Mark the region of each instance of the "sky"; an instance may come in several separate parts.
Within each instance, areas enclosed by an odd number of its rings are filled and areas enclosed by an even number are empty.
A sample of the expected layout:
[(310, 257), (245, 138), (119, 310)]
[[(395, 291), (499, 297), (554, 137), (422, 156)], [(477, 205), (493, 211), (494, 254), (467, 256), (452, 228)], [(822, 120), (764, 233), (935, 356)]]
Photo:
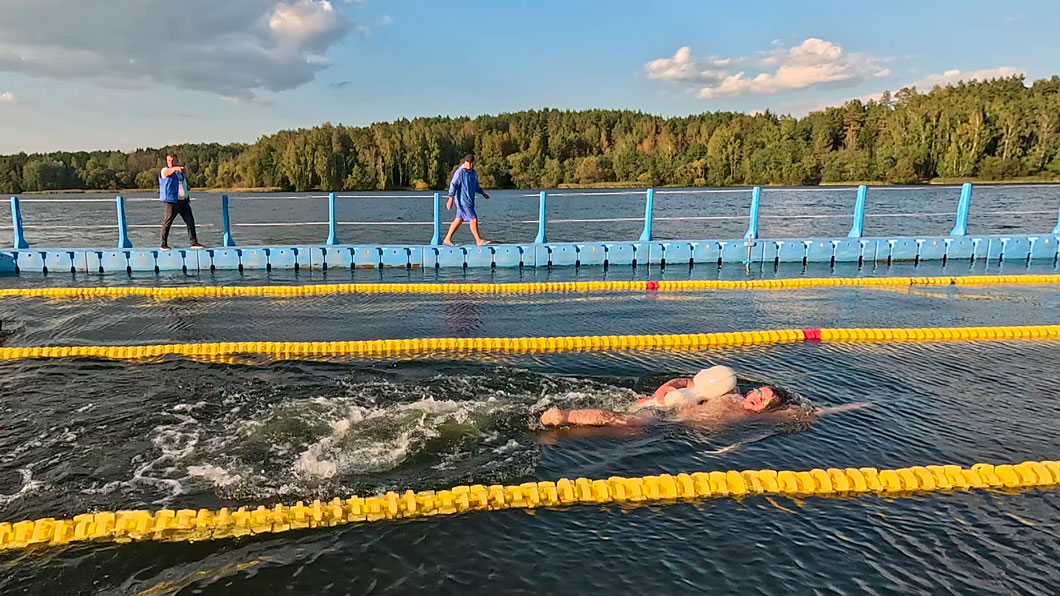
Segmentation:
[(275, 131), (330, 122), (355, 126), (420, 116), (472, 116), (532, 109), (629, 109), (668, 116), (724, 110), (752, 113), (765, 110), (794, 115), (912, 85), (925, 92), (935, 85), (1023, 73), (1028, 81), (1060, 74), (1060, 3), (1055, 0), (966, 1), (932, 0), (878, 2), (762, 0), (551, 1), (305, 0), (0, 0), (0, 154), (62, 150), (127, 150), (183, 142), (250, 142)]

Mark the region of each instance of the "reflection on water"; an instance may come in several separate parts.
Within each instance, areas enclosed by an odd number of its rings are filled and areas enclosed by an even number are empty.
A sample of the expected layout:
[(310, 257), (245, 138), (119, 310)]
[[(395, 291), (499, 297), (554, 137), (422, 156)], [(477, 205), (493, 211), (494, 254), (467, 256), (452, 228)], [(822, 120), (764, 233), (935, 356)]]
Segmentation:
[(479, 295), (473, 294), (444, 295), (443, 319), (447, 337), (473, 337), (478, 335), (482, 327), (481, 315), (483, 298)]

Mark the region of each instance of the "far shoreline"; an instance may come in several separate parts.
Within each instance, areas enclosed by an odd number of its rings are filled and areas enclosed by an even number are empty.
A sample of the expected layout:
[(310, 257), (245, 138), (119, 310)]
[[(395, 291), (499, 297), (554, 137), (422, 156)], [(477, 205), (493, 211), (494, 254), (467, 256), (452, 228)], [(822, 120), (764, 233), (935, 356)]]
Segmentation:
[[(826, 188), (863, 185), (874, 187), (911, 187), (953, 186), (969, 183), (987, 186), (1010, 185), (1014, 186), (1031, 185), (1060, 185), (1060, 178), (1039, 178), (1026, 177), (1004, 180), (989, 180), (973, 178), (936, 178), (926, 181), (908, 184), (896, 184), (883, 181), (859, 181), (825, 182), (815, 185), (794, 185), (772, 184), (721, 186), (694, 186), (662, 185), (652, 186), (634, 182), (606, 182), (587, 184), (563, 184), (551, 189), (539, 189), (535, 188), (521, 189), (514, 187), (492, 188), (488, 190), (560, 191), (566, 190), (621, 189), (676, 188), (709, 190), (714, 189), (752, 188), (758, 186), (764, 188)], [(386, 189), (325, 191), (318, 189), (303, 191), (295, 191), (278, 187), (236, 188), (211, 188), (195, 187), (190, 190), (197, 193), (226, 194), (246, 193), (251, 194), (282, 193), (324, 193), (328, 192), (345, 193), (414, 192), (428, 193), (443, 191), (446, 189), (428, 189), (407, 187)], [(30, 196), (76, 194), (123, 193), (150, 193), (158, 192), (156, 188), (101, 189), (96, 190), (84, 189), (66, 189), (42, 191), (28, 191), (21, 193), (11, 193), (15, 196)]]

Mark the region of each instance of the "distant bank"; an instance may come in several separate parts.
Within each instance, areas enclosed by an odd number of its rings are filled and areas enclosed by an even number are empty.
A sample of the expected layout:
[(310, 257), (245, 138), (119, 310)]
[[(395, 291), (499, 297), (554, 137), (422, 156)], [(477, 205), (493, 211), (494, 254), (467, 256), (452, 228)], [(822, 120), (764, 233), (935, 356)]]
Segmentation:
[[(1060, 184), (1060, 177), (1052, 178), (1033, 178), (1029, 177), (1012, 180), (988, 180), (976, 178), (938, 178), (927, 181), (905, 184), (901, 186), (959, 185), (968, 182), (978, 185), (1005, 185)], [(149, 193), (157, 192), (157, 188), (129, 188), (113, 190), (99, 190), (69, 189), (23, 192), (22, 195), (56, 195), (60, 194)], [(192, 193), (231, 194), (278, 193), (288, 191), (279, 187), (241, 188), (192, 188)], [(611, 182), (588, 184), (561, 184), (553, 190), (596, 189), (636, 189), (649, 187), (633, 182), (622, 183)], [(839, 186), (865, 185), (872, 186), (899, 186), (899, 185), (881, 181), (843, 181), (801, 186), (818, 186), (824, 188)], [(393, 192), (416, 192), (427, 193), (440, 192), (444, 193), (445, 189), (392, 188), (387, 190)], [(659, 185), (654, 188), (702, 188), (706, 190), (718, 187), (687, 187), (676, 185)], [(794, 185), (770, 184), (760, 184), (763, 188), (790, 186)], [(729, 186), (752, 188), (753, 184)], [(305, 192), (329, 192), (316, 189), (311, 189)], [(337, 192), (373, 192), (371, 191), (333, 191)]]

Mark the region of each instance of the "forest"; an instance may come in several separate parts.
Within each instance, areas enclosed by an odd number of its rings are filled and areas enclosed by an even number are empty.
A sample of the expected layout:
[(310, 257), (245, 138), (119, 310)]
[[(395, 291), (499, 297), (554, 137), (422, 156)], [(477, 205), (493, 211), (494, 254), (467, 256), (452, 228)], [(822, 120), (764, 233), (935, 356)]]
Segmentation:
[(106, 190), (155, 187), (166, 152), (179, 154), (194, 187), (332, 191), (336, 190), (443, 189), (462, 155), (475, 152), (482, 186), (489, 188), (553, 188), (565, 185), (624, 184), (642, 186), (808, 185), (865, 181), (902, 184), (930, 182), (933, 178), (995, 180), (1060, 177), (1060, 76), (1028, 83), (1018, 77), (937, 87), (925, 93), (909, 88), (865, 102), (854, 100), (798, 118), (767, 113), (712, 112), (671, 118), (624, 110), (566, 111), (547, 109), (474, 117), (430, 117), (353, 127), (327, 123), (313, 128), (281, 131), (248, 144), (186, 144), (130, 151), (59, 152), (0, 156), (0, 193), (15, 193), (69, 189)]

